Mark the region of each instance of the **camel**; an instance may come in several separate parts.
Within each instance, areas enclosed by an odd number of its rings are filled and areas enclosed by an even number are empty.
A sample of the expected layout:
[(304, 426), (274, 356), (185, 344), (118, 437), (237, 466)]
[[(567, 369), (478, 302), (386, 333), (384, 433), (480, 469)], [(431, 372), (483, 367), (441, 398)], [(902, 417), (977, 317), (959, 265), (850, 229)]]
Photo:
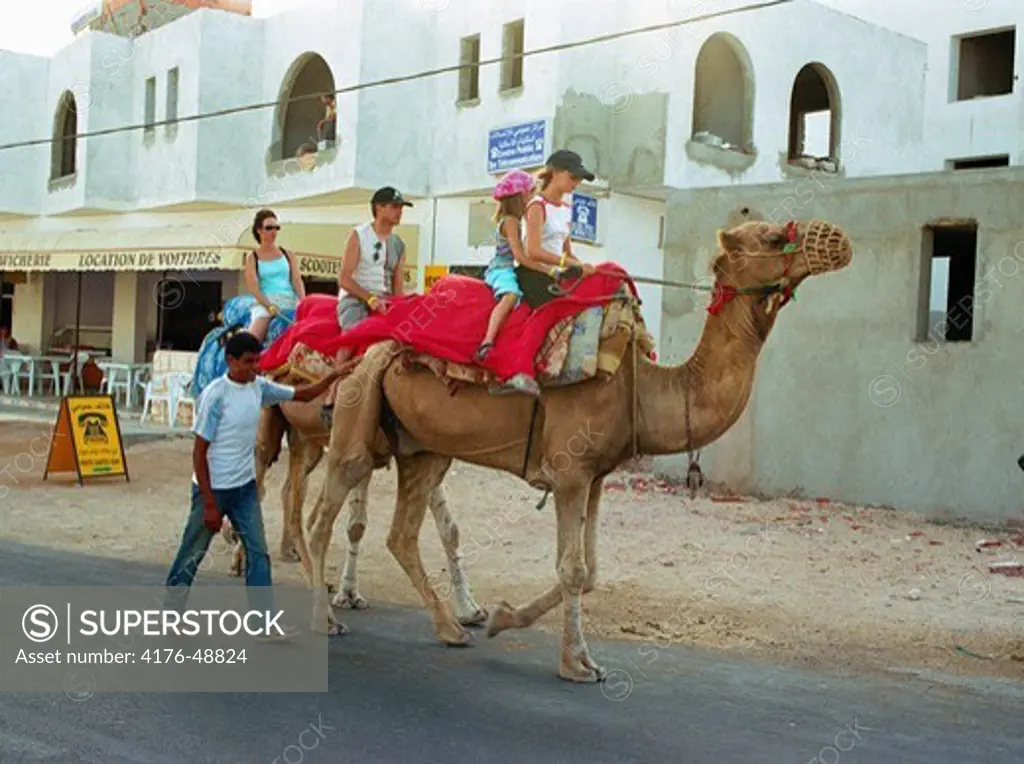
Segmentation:
[(598, 518), (604, 478), (621, 464), (637, 456), (691, 453), (719, 439), (741, 416), (752, 392), (758, 355), (794, 289), (808, 277), (842, 269), (852, 261), (852, 244), (841, 228), (820, 220), (782, 225), (753, 220), (718, 233), (718, 250), (711, 266), (716, 279), (713, 301), (694, 354), (681, 365), (661, 365), (637, 353), (636, 337), (631, 338), (623, 364), (611, 379), (589, 379), (570, 386), (543, 389), (539, 403), (525, 396), (491, 397), (483, 387), (464, 387), (453, 397), (433, 372), (392, 362), (400, 351), (374, 344), (366, 353), (367, 369), (380, 384), (366, 387), (357, 405), (335, 408), (328, 450), (328, 472), (311, 519), (310, 541), (314, 594), (312, 629), (330, 634), (338, 627), (325, 603), (324, 562), (336, 516), (350, 492), (370, 473), (378, 456), (376, 434), (382, 420), (389, 430), (398, 476), (398, 494), (387, 544), (432, 614), (437, 637), (448, 645), (469, 644), (470, 639), (432, 587), (419, 555), (418, 538), (428, 500), (455, 459), (503, 471), (554, 493), (557, 528), (556, 584), (532, 601), (517, 608), (504, 601), (491, 610), (485, 633), (492, 638), (504, 630), (528, 627), (561, 602), (562, 630), (558, 654), (558, 677), (577, 682), (601, 681), (607, 674), (591, 657), (581, 626), (582, 595), (593, 591), (598, 571)]
[[(301, 561), (307, 584), (311, 582), (311, 570), (308, 549), (301, 526), (302, 514), (309, 477), (322, 460), (330, 432), (321, 417), (321, 402), (306, 403), (288, 403), (263, 409), (256, 449), (256, 478), (260, 502), (265, 498), (265, 474), (280, 455), (282, 439), (289, 438), (287, 474), (281, 493), (284, 521), (278, 557), (281, 561)], [(475, 602), (459, 549), (459, 529), (451, 514), (445, 488), (440, 485), (431, 493), (430, 506), (451, 570), (452, 590), (458, 622), (464, 626), (480, 626), (489, 614)], [(369, 605), (358, 589), (358, 553), (367, 522), (366, 507), (370, 478), (369, 473), (355, 488), (349, 502), (347, 533), (348, 547), (343, 570), (332, 605), (344, 609), (365, 609)], [(223, 535), (235, 546), (230, 573), (239, 577), (245, 569), (245, 548), (227, 523)], [(390, 467), (390, 459), (383, 448), (374, 468)]]

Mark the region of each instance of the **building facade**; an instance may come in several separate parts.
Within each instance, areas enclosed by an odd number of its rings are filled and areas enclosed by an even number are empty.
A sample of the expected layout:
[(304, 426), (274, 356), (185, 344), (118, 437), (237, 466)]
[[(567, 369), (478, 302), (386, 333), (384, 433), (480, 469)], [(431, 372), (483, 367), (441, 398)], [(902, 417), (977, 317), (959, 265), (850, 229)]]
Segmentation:
[[(839, 174), (785, 166), (780, 174), (746, 172), (740, 183), (720, 181), (673, 191), (666, 205), (665, 278), (691, 282), (707, 278), (716, 228), (747, 217), (774, 220), (823, 218), (843, 225), (854, 243), (854, 261), (845, 271), (810, 280), (781, 315), (761, 354), (752, 398), (736, 425), (701, 456), (707, 474), (740, 490), (827, 497), (860, 503), (910, 508), (927, 516), (993, 522), (1024, 521), (1019, 494), (1021, 442), (1016, 438), (1014, 372), (1024, 319), (1019, 298), (1024, 288), (1024, 148), (1020, 48), (1014, 34), (1024, 12), (1019, 4), (994, 0), (983, 7), (949, 3), (949, 11), (917, 21), (921, 42), (906, 59), (880, 48), (853, 55), (862, 45), (846, 44), (843, 53), (824, 58), (840, 93)], [(661, 346), (667, 363), (686, 359), (704, 326), (705, 295), (665, 291)], [(750, 54), (758, 83), (773, 65), (770, 55)], [(683, 476), (687, 458), (660, 459), (661, 470)], [(770, 116), (754, 128), (755, 139), (772, 132)], [(844, 36), (869, 25), (862, 22), (836, 32)], [(856, 94), (859, 85), (879, 95)]]
[[(242, 290), (240, 268), (254, 211), (270, 206), (283, 218), (282, 245), (298, 254), (311, 288), (333, 290), (347, 229), (368, 218), (372, 190), (394, 184), (414, 201), (400, 229), (409, 249), (408, 286), (421, 289), (428, 265), (479, 273), (493, 254), (490, 191), (504, 168), (538, 166), (553, 148), (576, 149), (598, 177), (578, 190), (575, 249), (590, 261), (616, 260), (638, 276), (705, 282), (716, 229), (744, 219), (831, 216), (848, 228), (857, 249), (852, 268), (806, 288), (807, 297), (786, 311), (763, 354), (757, 392), (740, 424), (709, 450), (705, 466), (744, 488), (825, 490), (838, 484), (850, 500), (921, 499), (924, 508), (1002, 516), (1011, 511), (1010, 488), (983, 487), (1003, 466), (965, 476), (958, 492), (940, 480), (924, 492), (905, 476), (938, 468), (925, 449), (893, 459), (894, 441), (923, 447), (946, 426), (925, 427), (912, 406), (864, 409), (900, 421), (900, 436), (865, 430), (865, 411), (836, 408), (831, 395), (809, 408), (798, 384), (828, 380), (868, 402), (868, 382), (840, 364), (820, 374), (830, 325), (850, 364), (874, 364), (875, 347), (924, 351), (920, 300), (939, 316), (965, 295), (963, 268), (979, 273), (1014, 236), (1023, 133), (1015, 25), (1024, 12), (1013, 0), (993, 0), (973, 15), (952, 0), (912, 37), (810, 0), (650, 0), (640, 5), (610, 0), (501, 0), (471, 4), (448, 0), (336, 0), (265, 19), (205, 7), (131, 35), (91, 28), (50, 59), (0, 52), (0, 90), (7, 96), (0, 124), (0, 269), (13, 289), (13, 334), (20, 343), (43, 350), (72, 320), (82, 288), (81, 323), (109, 337), (110, 353), (119, 360), (141, 360), (157, 343), (194, 347), (224, 301)], [(667, 361), (686, 359), (704, 321), (692, 292), (643, 285), (644, 315)], [(965, 357), (1004, 358), (986, 323), (966, 342), (945, 340), (917, 376), (952, 385), (944, 395), (975, 389)], [(820, 457), (833, 444), (843, 465), (858, 448), (877, 454), (843, 478), (792, 456)], [(960, 247), (974, 224), (977, 255), (964, 266), (931, 255), (931, 246)], [(933, 271), (947, 274), (934, 304), (908, 287), (931, 283)], [(333, 125), (318, 93), (338, 92)], [(995, 458), (992, 441), (969, 459)], [(681, 459), (664, 459), (661, 469), (678, 473)], [(780, 436), (777, 422), (806, 422)], [(943, 223), (962, 225), (947, 236)]]

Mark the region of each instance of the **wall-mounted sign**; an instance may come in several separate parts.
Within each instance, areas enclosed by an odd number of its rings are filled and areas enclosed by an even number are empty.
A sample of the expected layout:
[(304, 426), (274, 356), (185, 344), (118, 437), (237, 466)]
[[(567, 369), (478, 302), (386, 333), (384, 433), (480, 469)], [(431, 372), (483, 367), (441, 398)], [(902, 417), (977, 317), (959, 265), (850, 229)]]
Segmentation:
[(530, 122), (494, 129), (488, 133), (488, 173), (502, 172), (515, 168), (537, 167), (544, 164), (547, 154), (547, 120), (538, 120)]
[(241, 264), (241, 252), (236, 248), (217, 249), (137, 250), (78, 252), (40, 252), (0, 253), (0, 270), (37, 271), (120, 271), (211, 269), (239, 269)]
[(596, 243), (597, 219), (597, 199), (577, 192), (573, 194), (572, 211), (571, 238), (590, 243)]

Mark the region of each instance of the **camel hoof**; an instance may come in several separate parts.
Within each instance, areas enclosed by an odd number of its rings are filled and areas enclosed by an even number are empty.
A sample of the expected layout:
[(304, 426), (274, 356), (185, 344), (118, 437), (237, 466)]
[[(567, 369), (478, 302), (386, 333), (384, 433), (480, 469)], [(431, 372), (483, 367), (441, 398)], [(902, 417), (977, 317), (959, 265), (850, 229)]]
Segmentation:
[(302, 561), (297, 551), (293, 548), (288, 551), (279, 551), (278, 557), (278, 561), (285, 563), (296, 563)]
[(444, 644), (448, 647), (468, 647), (473, 645), (473, 637), (471, 633), (464, 630), (460, 630), (459, 635), (454, 638), (443, 636), (441, 638)]
[(486, 631), (487, 638), (492, 638), (504, 630), (514, 627), (514, 618), (513, 614), (514, 610), (509, 603), (503, 601), (492, 610), (487, 620)]
[(367, 600), (360, 595), (357, 590), (343, 591), (335, 596), (332, 602), (332, 606), (342, 609), (349, 609), (360, 610), (369, 608)]
[(607, 677), (607, 672), (602, 668), (594, 664), (592, 668), (587, 666), (583, 662), (576, 660), (567, 665), (563, 664), (560, 668), (558, 674), (561, 679), (578, 683), (590, 684), (595, 683), (599, 683)]
[(349, 633), (349, 629), (341, 622), (331, 618), (327, 619), (315, 618), (311, 625), (311, 631), (316, 634), (327, 636), (342, 636)]
[(487, 610), (482, 608), (477, 608), (471, 616), (458, 618), (460, 625), (467, 627), (478, 628), (484, 625), (489, 618), (489, 614)]

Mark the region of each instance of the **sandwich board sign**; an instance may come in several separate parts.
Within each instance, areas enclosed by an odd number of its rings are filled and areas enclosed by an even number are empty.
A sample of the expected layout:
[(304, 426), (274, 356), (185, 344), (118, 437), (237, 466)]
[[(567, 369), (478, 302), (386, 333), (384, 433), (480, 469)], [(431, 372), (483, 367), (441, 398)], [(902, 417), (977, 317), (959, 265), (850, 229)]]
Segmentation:
[(52, 437), (43, 480), (51, 473), (76, 472), (80, 486), (86, 478), (122, 476), (130, 483), (116, 408), (113, 397), (109, 395), (87, 395), (62, 397)]

